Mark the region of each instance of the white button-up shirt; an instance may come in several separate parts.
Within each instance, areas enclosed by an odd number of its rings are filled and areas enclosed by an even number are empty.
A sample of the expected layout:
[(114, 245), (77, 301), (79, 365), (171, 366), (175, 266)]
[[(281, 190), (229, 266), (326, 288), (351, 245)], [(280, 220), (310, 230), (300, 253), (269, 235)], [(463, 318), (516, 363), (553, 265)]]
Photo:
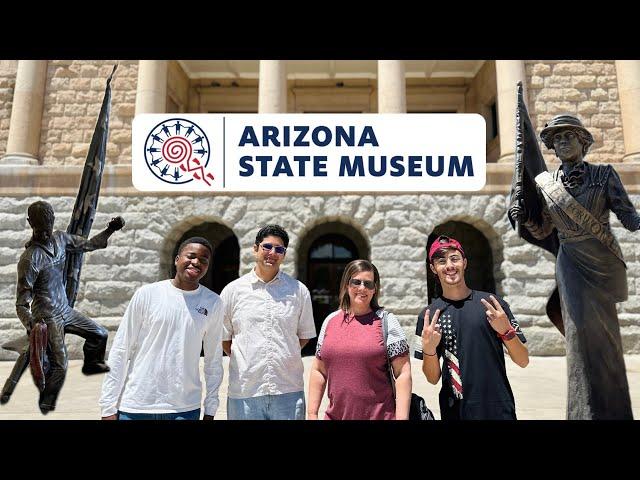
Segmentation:
[(291, 393), (304, 390), (303, 369), (299, 339), (310, 339), (316, 336), (310, 293), (305, 285), (281, 271), (267, 284), (252, 271), (228, 284), (221, 293), (225, 310), (223, 326), (223, 340), (232, 340), (229, 370), (229, 380), (228, 397), (233, 398), (249, 398), (257, 396)]

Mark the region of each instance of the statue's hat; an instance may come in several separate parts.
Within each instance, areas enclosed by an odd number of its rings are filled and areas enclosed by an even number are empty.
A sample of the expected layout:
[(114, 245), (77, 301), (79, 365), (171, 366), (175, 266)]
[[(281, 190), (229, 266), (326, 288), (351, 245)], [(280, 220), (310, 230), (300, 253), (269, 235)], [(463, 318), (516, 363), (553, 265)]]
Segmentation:
[(540, 137), (548, 149), (553, 149), (553, 136), (557, 131), (568, 129), (582, 132), (581, 138), (581, 142), (586, 145), (587, 149), (594, 141), (593, 137), (578, 118), (572, 115), (566, 114), (555, 116), (552, 120), (548, 122), (540, 133)]

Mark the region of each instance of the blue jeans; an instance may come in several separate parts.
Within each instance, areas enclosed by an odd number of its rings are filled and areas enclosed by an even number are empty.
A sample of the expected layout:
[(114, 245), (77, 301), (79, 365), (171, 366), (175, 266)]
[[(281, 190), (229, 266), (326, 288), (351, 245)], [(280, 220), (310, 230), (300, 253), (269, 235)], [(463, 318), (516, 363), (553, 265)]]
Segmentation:
[(118, 419), (121, 420), (199, 420), (200, 416), (200, 409), (197, 409), (189, 411), (176, 413), (132, 413), (120, 411), (118, 413)]
[(227, 403), (227, 420), (305, 420), (305, 402), (303, 391), (276, 395), (269, 395), (238, 399), (228, 398)]

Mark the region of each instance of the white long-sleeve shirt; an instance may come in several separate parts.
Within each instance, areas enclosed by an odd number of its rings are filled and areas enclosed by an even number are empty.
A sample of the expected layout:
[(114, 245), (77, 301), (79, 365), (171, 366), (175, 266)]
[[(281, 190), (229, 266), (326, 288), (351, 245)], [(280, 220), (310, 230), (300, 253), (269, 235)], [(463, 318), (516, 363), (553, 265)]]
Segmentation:
[(199, 365), (201, 348), (204, 347), (204, 371), (206, 386), (206, 394), (204, 402), (204, 415), (214, 415), (219, 405), (218, 390), (223, 377), (222, 352), (223, 305), (219, 296), (202, 285), (192, 292), (175, 288), (169, 279), (144, 286), (137, 290), (126, 310), (109, 353), (108, 362), (111, 370), (105, 375), (100, 402), (103, 416), (113, 415), (119, 410), (132, 413), (174, 413), (194, 410), (201, 407), (201, 387)]

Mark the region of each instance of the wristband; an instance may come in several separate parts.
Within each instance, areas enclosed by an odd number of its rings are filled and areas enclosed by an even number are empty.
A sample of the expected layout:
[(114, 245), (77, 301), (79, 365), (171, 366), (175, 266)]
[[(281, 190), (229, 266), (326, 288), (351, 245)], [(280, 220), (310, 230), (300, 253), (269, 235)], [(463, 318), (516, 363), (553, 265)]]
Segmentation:
[(503, 334), (498, 333), (497, 335), (501, 340), (506, 341), (513, 339), (516, 335), (516, 332), (514, 328), (510, 326), (508, 330)]
[(425, 352), (423, 352), (424, 355), (431, 356), (436, 356), (437, 354), (437, 352), (433, 354), (428, 354)]

